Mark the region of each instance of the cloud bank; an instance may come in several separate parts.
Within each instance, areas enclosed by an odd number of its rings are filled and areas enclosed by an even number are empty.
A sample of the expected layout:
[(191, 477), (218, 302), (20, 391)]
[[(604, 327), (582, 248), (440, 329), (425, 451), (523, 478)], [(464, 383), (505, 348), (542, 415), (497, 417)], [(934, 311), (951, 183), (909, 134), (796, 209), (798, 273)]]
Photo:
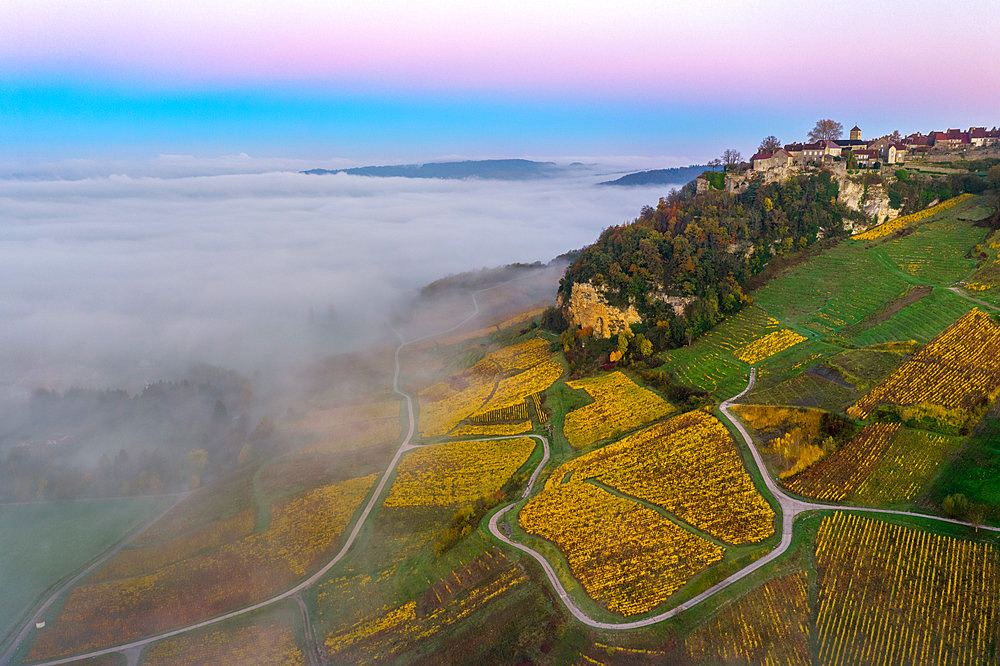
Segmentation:
[[(307, 176), (287, 171), (184, 177), (172, 169), (162, 175), (84, 177), (89, 165), (72, 180), (0, 180), (0, 322), (0, 397), (21, 396), (38, 386), (139, 387), (145, 382), (178, 375), (197, 362), (228, 366), (251, 375), (296, 363), (312, 355), (347, 348), (387, 335), (386, 314), (421, 286), (446, 274), (512, 262), (543, 261), (593, 241), (602, 228), (635, 217), (643, 204), (653, 203), (671, 188), (613, 188), (592, 186), (601, 177), (520, 183), (366, 178), (346, 175)], [(134, 173), (155, 173), (157, 169), (134, 169)]]

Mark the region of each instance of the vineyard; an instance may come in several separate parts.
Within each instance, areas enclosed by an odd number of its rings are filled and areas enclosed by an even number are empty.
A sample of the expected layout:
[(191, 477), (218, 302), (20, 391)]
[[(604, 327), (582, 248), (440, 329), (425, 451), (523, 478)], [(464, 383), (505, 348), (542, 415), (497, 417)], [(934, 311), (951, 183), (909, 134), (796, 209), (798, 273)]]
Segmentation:
[(417, 599), (398, 605), (388, 605), (364, 617), (339, 624), (325, 639), (325, 648), (336, 663), (370, 663), (392, 658), (410, 651), (415, 643), (425, 640), (458, 623), (481, 609), (492, 600), (525, 583), (527, 579), (522, 570), (499, 551), (494, 549), (485, 552), (460, 570), (453, 571), (449, 577), (428, 587)]
[(960, 425), (967, 420), (969, 412), (978, 406), (994, 399), (1000, 392), (1000, 329), (990, 316), (974, 308), (930, 342), (892, 375), (849, 409), (848, 413), (857, 418), (867, 418), (881, 404), (915, 407), (917, 413), (925, 412), (955, 425)]
[(524, 421), (529, 419), (527, 403), (523, 401), (514, 405), (499, 408), (480, 413), (468, 419), (470, 424), (479, 425), (490, 425), (502, 423), (519, 422)]
[(674, 411), (674, 407), (653, 392), (637, 385), (623, 373), (618, 371), (599, 377), (567, 382), (571, 388), (585, 390), (595, 401), (571, 412), (565, 417), (564, 431), (569, 443), (575, 447), (582, 447), (619, 434), (660, 418)]
[(702, 336), (692, 345), (671, 351), (663, 356), (665, 362), (663, 368), (677, 377), (683, 384), (707, 391), (737, 392), (740, 384), (745, 381), (746, 366), (733, 355), (734, 350), (752, 343), (756, 339), (778, 330), (781, 326), (762, 309), (756, 306), (749, 306), (725, 320)]
[(466, 371), (421, 391), (419, 395), (421, 432), (424, 438), (447, 434), (467, 418), (480, 419), (480, 423), (488, 422), (498, 410), (522, 407), (526, 398), (551, 386), (562, 373), (562, 365), (550, 358), (549, 345), (545, 340), (534, 339), (492, 352)]
[(787, 329), (781, 329), (758, 339), (743, 347), (734, 350), (733, 354), (742, 361), (754, 365), (765, 359), (808, 339), (806, 337)]
[(536, 445), (530, 437), (509, 440), (491, 441), (462, 441), (426, 446), (410, 452), (400, 462), (396, 479), (385, 502), (385, 506), (443, 506), (471, 503), (497, 493), (508, 479), (527, 461)]
[(787, 489), (802, 496), (829, 501), (841, 501), (859, 489), (879, 462), (900, 428), (899, 424), (879, 424), (869, 424), (847, 443), (801, 472), (785, 480), (784, 485)]
[(557, 489), (569, 474), (569, 485), (579, 485), (592, 479), (628, 495), (661, 507), (693, 526), (731, 545), (757, 542), (772, 535), (774, 512), (757, 490), (745, 468), (728, 431), (718, 420), (705, 412), (693, 411), (649, 427), (621, 440), (561, 465), (546, 482), (546, 491)]
[[(373, 474), (313, 490), (300, 497), (272, 509), (270, 527), (263, 534), (250, 534), (238, 540), (167, 565), (124, 578), (74, 587), (57, 622), (37, 639), (30, 654), (31, 659), (49, 658), (87, 649), (93, 649), (192, 623), (261, 600), (284, 589), (331, 554), (340, 537), (375, 480)], [(119, 567), (113, 559), (107, 566), (111, 572)], [(124, 571), (134, 563), (130, 560)]]
[(448, 434), (453, 437), (486, 437), (509, 436), (527, 433), (533, 429), (530, 420), (517, 423), (499, 423), (490, 425), (468, 424), (460, 425)]
[(913, 214), (896, 218), (888, 222), (869, 229), (853, 237), (858, 240), (873, 240), (890, 235), (903, 228), (929, 218), (953, 207), (975, 196), (967, 193), (947, 200), (936, 205)]
[(307, 659), (299, 648), (293, 630), (283, 622), (271, 621), (264, 623), (241, 627), (226, 632), (217, 630), (201, 635), (187, 634), (157, 642), (145, 653), (143, 663), (152, 666), (187, 666), (191, 664), (239, 664), (267, 666), (273, 665), (286, 666), (304, 666)]
[(688, 635), (684, 644), (689, 658), (698, 662), (721, 663), (741, 663), (775, 665), (807, 665), (811, 663), (810, 650), (810, 625), (809, 598), (806, 572), (797, 572), (769, 581), (720, 611)]
[(918, 497), (956, 446), (954, 439), (921, 431), (903, 429), (895, 436), (879, 462), (850, 499), (869, 504), (880, 504), (913, 500)]
[(575, 577), (581, 582), (589, 596), (611, 610), (626, 616), (644, 613), (658, 606), (700, 570), (722, 558), (724, 549), (680, 527), (658, 513), (635, 502), (621, 498), (589, 483), (571, 483), (548, 488), (533, 498), (519, 513), (519, 523), (526, 531), (552, 541), (564, 554)]
[(819, 663), (836, 665), (878, 662), (888, 664), (943, 663), (953, 664), (996, 663), (1000, 656), (1000, 568), (996, 550), (991, 546), (938, 535), (839, 512), (824, 519), (817, 534), (816, 557), (819, 574), (819, 605), (816, 623)]

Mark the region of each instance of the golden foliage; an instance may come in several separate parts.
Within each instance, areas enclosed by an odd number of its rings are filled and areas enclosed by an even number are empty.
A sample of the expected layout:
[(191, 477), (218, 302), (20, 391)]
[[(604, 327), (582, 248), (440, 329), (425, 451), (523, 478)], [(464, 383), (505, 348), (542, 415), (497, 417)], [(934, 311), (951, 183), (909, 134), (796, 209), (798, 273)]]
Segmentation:
[(569, 483), (579, 484), (591, 478), (628, 495), (660, 506), (686, 522), (728, 543), (741, 544), (757, 542), (774, 534), (774, 512), (755, 487), (728, 431), (716, 418), (702, 411), (693, 411), (649, 427), (621, 440), (563, 464), (552, 475), (546, 483), (546, 489), (558, 487), (570, 473)]
[(532, 394), (547, 389), (562, 373), (562, 366), (550, 358), (549, 343), (540, 339), (533, 339), (492, 352), (466, 371), (421, 391), (419, 396), (421, 433), (426, 437), (442, 435), (453, 429), (464, 419), (471, 416), (482, 416), (493, 410), (516, 405)]
[(797, 572), (767, 582), (723, 609), (689, 634), (684, 644), (690, 658), (711, 663), (742, 663), (772, 665), (807, 665), (811, 663), (810, 648), (810, 618), (807, 573)]
[(875, 656), (880, 663), (897, 664), (932, 663), (966, 664), (995, 663), (1000, 656), (1000, 562), (994, 547), (839, 512), (822, 520), (816, 539), (819, 596), (817, 621), (818, 663), (833, 664), (869, 663)]
[(581, 447), (632, 429), (665, 416), (674, 410), (673, 406), (651, 391), (639, 386), (621, 372), (617, 371), (603, 376), (575, 381), (567, 382), (570, 387), (584, 390), (594, 398), (594, 402), (567, 414), (565, 419), (564, 430), (566, 437), (573, 446)]
[(519, 514), (519, 523), (528, 533), (536, 534), (555, 543), (566, 557), (573, 574), (579, 579), (590, 596), (610, 609), (626, 616), (647, 612), (663, 602), (701, 569), (721, 559), (724, 549), (680, 527), (658, 513), (633, 501), (621, 498), (589, 483), (570, 483), (549, 487), (529, 501)]
[(528, 581), (520, 567), (512, 565), (502, 554), (487, 552), (462, 569), (454, 571), (447, 579), (432, 586), (416, 601), (410, 601), (397, 606), (390, 605), (359, 619), (343, 623), (328, 635), (324, 644), (336, 663), (371, 663), (405, 654), (411, 650), (414, 643), (425, 640), (464, 620), (504, 593)]
[(893, 374), (850, 408), (847, 412), (856, 418), (867, 418), (879, 404), (911, 406), (947, 421), (964, 421), (961, 410), (970, 410), (978, 404), (991, 401), (1000, 393), (1000, 329), (989, 315), (974, 308), (931, 341)]
[(232, 664), (270, 666), (303, 666), (306, 662), (304, 654), (298, 647), (292, 627), (276, 621), (224, 630), (216, 630), (206, 634), (187, 633), (175, 638), (166, 639), (153, 644), (145, 654), (143, 663), (152, 666), (188, 666), (192, 664)]
[(533, 429), (530, 420), (517, 423), (479, 424), (470, 424), (460, 425), (449, 434), (456, 437), (483, 437), (506, 436), (528, 433)]
[(758, 339), (743, 347), (734, 350), (733, 354), (740, 360), (752, 365), (768, 358), (807, 339), (806, 337), (788, 329), (781, 329)]
[(399, 464), (397, 476), (385, 502), (385, 506), (437, 506), (470, 503), (498, 492), (506, 481), (527, 461), (536, 445), (535, 441), (528, 437), (508, 440), (451, 442), (422, 447), (407, 454)]
[(891, 234), (902, 228), (931, 217), (951, 208), (969, 199), (974, 195), (966, 193), (942, 202), (934, 206), (910, 215), (899, 217), (855, 235), (853, 237), (858, 240), (874, 240)]

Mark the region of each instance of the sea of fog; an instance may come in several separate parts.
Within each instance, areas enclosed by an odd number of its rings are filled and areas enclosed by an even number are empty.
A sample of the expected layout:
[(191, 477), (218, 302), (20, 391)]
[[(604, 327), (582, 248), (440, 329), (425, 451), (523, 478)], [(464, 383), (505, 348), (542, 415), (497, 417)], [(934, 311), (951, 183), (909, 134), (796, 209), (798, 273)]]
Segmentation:
[(525, 182), (389, 179), (342, 175), (310, 176), (291, 171), (204, 175), (95, 175), (69, 178), (0, 178), (0, 398), (24, 395), (37, 387), (141, 387), (144, 382), (177, 377), (195, 363), (222, 365), (250, 374), (293, 360), (316, 341), (317, 326), (329, 351), (385, 336), (387, 311), (424, 284), (451, 273), (514, 262), (544, 261), (592, 242), (603, 228), (635, 217), (643, 204), (653, 204), (672, 187), (617, 188), (595, 186), (602, 177), (595, 171), (593, 175)]

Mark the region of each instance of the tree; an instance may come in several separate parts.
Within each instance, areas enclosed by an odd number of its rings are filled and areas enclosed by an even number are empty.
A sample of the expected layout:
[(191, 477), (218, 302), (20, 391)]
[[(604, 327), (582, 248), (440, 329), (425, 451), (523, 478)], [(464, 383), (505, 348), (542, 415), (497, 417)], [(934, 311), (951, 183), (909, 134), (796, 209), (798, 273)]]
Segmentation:
[(725, 170), (727, 171), (738, 165), (742, 162), (742, 155), (737, 151), (733, 149), (726, 149), (720, 158)]
[(809, 140), (813, 142), (840, 139), (843, 133), (843, 125), (831, 119), (822, 119), (817, 121), (814, 127), (809, 133)]
[(768, 154), (773, 154), (782, 148), (782, 145), (776, 136), (770, 135), (763, 138), (758, 148), (758, 152)]
[(718, 158), (714, 158), (708, 162), (708, 166), (712, 168), (714, 172), (718, 167), (722, 165), (722, 161)]
[(987, 182), (991, 187), (996, 188), (1000, 188), (1000, 165), (993, 165), (987, 173)]

